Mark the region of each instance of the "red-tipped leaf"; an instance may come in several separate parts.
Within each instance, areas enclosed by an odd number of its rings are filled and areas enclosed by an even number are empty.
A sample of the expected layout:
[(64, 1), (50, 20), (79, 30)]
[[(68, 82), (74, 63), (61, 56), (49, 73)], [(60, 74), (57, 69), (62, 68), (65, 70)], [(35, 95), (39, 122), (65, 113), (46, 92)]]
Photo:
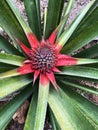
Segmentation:
[(55, 30), (50, 36), (48, 39), (49, 43), (53, 44), (55, 41), (57, 36), (57, 32)]
[(46, 73), (47, 76), (53, 85), (56, 90), (58, 89), (58, 87), (54, 76), (53, 72), (49, 73)]
[(17, 41), (20, 46), (25, 53), (29, 56), (30, 54), (30, 49), (23, 44), (22, 42), (17, 39)]
[(57, 41), (55, 44), (55, 50), (58, 52), (60, 52), (63, 46), (59, 44), (58, 43)]
[(40, 73), (40, 70), (36, 70), (34, 73), (34, 77), (33, 84), (34, 84)]
[(54, 67), (53, 70), (53, 71), (58, 73), (61, 72), (58, 68)]
[(17, 71), (21, 74), (26, 74), (34, 72), (33, 68), (32, 70), (32, 65), (30, 64), (24, 64), (24, 65), (18, 68)]
[(59, 55), (58, 58), (58, 63), (57, 61), (56, 66), (63, 66), (76, 65), (77, 63), (77, 59), (70, 56), (64, 55)]
[(26, 34), (29, 42), (31, 46), (31, 48), (35, 48), (38, 47), (39, 43), (39, 42), (36, 37), (33, 33), (29, 33), (27, 34)]
[(45, 74), (41, 73), (40, 76), (40, 80), (41, 86), (47, 86), (48, 83), (49, 85), (49, 80)]

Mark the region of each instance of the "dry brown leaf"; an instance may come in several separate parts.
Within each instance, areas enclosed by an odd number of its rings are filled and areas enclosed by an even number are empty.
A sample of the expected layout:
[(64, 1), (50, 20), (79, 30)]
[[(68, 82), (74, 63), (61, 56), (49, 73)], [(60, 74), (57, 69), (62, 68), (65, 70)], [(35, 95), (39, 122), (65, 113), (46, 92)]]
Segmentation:
[(26, 101), (18, 110), (14, 115), (13, 118), (14, 121), (18, 121), (18, 123), (23, 124), (25, 121), (27, 112), (29, 105), (29, 101)]

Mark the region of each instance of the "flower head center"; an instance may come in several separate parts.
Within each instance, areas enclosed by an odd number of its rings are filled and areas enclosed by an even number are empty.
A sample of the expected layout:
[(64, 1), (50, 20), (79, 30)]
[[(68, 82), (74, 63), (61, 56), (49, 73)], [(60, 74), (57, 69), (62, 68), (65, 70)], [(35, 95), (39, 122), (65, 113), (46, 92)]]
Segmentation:
[(32, 58), (33, 62), (33, 68), (40, 69), (41, 72), (50, 72), (55, 65), (56, 59), (55, 52), (50, 45), (47, 45), (46, 44), (39, 46), (35, 51), (35, 53), (33, 53), (33, 60)]

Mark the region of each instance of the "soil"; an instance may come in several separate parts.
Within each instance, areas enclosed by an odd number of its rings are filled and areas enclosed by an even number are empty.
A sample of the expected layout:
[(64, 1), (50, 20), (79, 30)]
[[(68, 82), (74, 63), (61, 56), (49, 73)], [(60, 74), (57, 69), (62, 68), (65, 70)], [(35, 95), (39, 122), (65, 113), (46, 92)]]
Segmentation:
[[(76, 4), (74, 6), (72, 11), (71, 12), (68, 22), (68, 24), (72, 22), (72, 21), (80, 10), (87, 4), (88, 4), (89, 1), (92, 1), (90, 0), (76, 0)], [(25, 123), (20, 124), (18, 120), (12, 120), (6, 129), (7, 130), (23, 130), (24, 124)], [(27, 19), (23, 3), (23, 0), (13, 0), (23, 16), (26, 21), (27, 21)], [(48, 0), (40, 0), (41, 4), (41, 19), (43, 16), (44, 8), (47, 7)], [(97, 104), (98, 104), (98, 96), (97, 96), (90, 94), (89, 95), (85, 94), (87, 98), (91, 99), (91, 100)], [(51, 130), (51, 126), (49, 122), (48, 117), (45, 123), (45, 127), (44, 130)], [(10, 98), (8, 97), (7, 99), (1, 102), (0, 103), (0, 107), (4, 105)], [(6, 36), (6, 35), (2, 29), (0, 27), (0, 32), (1, 34)], [(66, 0), (65, 1), (65, 7), (66, 5)]]
[(19, 124), (18, 121), (16, 121), (12, 120), (9, 125), (6, 129), (7, 130), (23, 130), (24, 124)]

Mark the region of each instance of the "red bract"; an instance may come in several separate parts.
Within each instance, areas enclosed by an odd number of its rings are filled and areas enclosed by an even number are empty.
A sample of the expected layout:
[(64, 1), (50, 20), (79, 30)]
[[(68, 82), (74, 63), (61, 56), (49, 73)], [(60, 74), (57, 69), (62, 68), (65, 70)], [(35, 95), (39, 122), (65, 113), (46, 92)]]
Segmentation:
[(30, 49), (24, 45), (21, 41), (17, 40), (19, 44), (22, 49), (26, 54), (29, 58), (28, 59), (24, 61), (23, 66), (19, 67), (18, 70), (19, 73), (22, 74), (34, 73), (34, 78), (33, 83), (34, 83), (39, 75), (40, 75), (40, 81), (42, 85), (49, 83), (50, 80), (51, 82), (55, 88), (56, 90), (57, 88), (57, 86), (56, 81), (54, 76), (54, 72), (60, 73), (59, 72), (61, 71), (57, 68), (60, 66), (64, 66), (75, 65), (77, 64), (77, 59), (67, 55), (61, 54), (60, 53), (61, 48), (63, 48), (56, 42), (55, 44), (56, 32), (53, 32), (49, 38), (48, 40), (44, 40), (44, 38), (42, 38), (41, 42), (38, 41), (34, 34), (31, 33), (27, 35), (28, 41), (30, 42), (31, 48), (32, 49)]

